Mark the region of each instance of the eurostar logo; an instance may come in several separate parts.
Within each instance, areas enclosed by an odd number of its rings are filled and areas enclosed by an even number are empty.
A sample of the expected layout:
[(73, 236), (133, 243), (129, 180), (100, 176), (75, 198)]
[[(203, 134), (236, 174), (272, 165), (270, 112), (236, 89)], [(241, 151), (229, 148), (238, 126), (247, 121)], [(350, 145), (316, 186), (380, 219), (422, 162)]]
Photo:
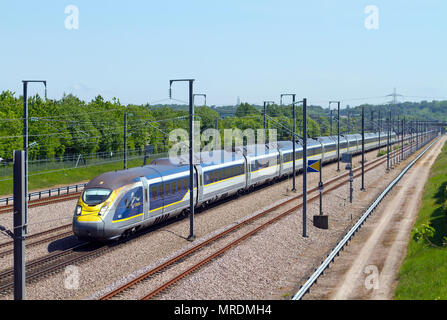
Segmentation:
[(128, 198), (125, 199), (124, 202), (127, 209), (133, 209), (136, 207), (140, 206), (141, 204), (140, 199), (142, 198), (135, 196), (135, 192), (132, 192), (130, 199)]

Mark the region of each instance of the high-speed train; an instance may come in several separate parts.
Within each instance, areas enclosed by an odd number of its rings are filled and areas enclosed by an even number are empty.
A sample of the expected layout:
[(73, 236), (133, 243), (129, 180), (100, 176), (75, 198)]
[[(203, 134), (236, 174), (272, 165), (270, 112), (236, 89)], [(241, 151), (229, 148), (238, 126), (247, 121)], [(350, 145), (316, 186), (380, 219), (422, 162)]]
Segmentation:
[[(167, 158), (152, 160), (150, 165), (101, 174), (87, 184), (77, 204), (73, 219), (73, 232), (79, 239), (93, 241), (104, 241), (127, 236), (142, 228), (159, 223), (178, 215), (187, 213), (190, 205), (189, 180), (189, 160), (172, 162)], [(210, 203), (233, 194), (250, 191), (257, 185), (278, 179), (292, 173), (293, 141), (279, 141), (274, 144), (245, 146), (236, 148), (230, 151), (218, 150), (197, 154), (198, 160), (194, 166), (194, 206), (206, 206)], [(324, 164), (337, 158), (337, 136), (308, 139), (307, 148), (307, 156), (309, 160), (321, 159)], [(362, 138), (360, 134), (340, 135), (340, 153), (359, 153), (362, 147)], [(379, 133), (365, 133), (365, 149), (370, 150), (379, 147)], [(302, 169), (303, 147), (297, 143), (295, 147), (296, 171)], [(386, 133), (382, 132), (380, 136), (380, 146), (385, 146), (387, 142)], [(394, 131), (391, 135), (391, 142), (397, 141)]]

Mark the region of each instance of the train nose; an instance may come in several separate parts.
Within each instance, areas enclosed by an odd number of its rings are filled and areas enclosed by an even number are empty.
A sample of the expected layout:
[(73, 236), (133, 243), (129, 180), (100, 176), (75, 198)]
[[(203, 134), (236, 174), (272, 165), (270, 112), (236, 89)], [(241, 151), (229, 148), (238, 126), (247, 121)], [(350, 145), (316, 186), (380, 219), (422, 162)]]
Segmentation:
[(97, 221), (79, 221), (79, 217), (74, 217), (73, 222), (73, 233), (81, 240), (100, 240), (104, 239), (104, 221), (101, 220)]

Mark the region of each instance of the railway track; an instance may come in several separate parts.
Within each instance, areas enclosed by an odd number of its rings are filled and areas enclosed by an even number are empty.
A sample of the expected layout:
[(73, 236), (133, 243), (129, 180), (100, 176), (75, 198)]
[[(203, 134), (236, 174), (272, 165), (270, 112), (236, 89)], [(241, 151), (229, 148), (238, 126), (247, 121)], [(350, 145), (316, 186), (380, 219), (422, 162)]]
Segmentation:
[[(31, 208), (43, 206), (56, 203), (61, 202), (77, 199), (78, 199), (81, 193), (82, 192), (76, 192), (72, 193), (53, 196), (40, 199), (32, 200), (28, 203), (28, 207)], [(11, 213), (13, 212), (13, 204), (11, 204), (0, 207), (0, 214)]]
[[(58, 272), (67, 266), (79, 263), (101, 255), (111, 250), (118, 245), (125, 242), (108, 245), (103, 245), (84, 243), (75, 246), (62, 251), (50, 254), (27, 263), (26, 278), (27, 284)], [(5, 294), (13, 291), (13, 269), (10, 269), (0, 272), (0, 294)], [(302, 194), (282, 203), (276, 207), (268, 210), (227, 231), (227, 232), (207, 242), (208, 244), (234, 231), (242, 226), (258, 220), (262, 216), (289, 203), (302, 197)], [(32, 242), (27, 244), (29, 246), (34, 246), (60, 238), (67, 236), (72, 235), (71, 231), (65, 232)], [(383, 156), (365, 164), (365, 172), (366, 172), (384, 163), (387, 160)], [(27, 237), (27, 239), (40, 237), (71, 227), (71, 223), (60, 227)], [(340, 179), (349, 177), (347, 172), (326, 182), (326, 186), (336, 183)], [(126, 243), (135, 239), (144, 234), (149, 233), (142, 231), (125, 240)], [(346, 178), (344, 181), (324, 191), (329, 192), (350, 181)], [(195, 247), (193, 251), (189, 252), (185, 257), (197, 251), (202, 247), (208, 245), (204, 244), (199, 247)], [(308, 195), (318, 191), (318, 186), (309, 190)], [(0, 256), (12, 253), (12, 249), (0, 253)], [(0, 245), (0, 248), (13, 244), (12, 242)], [(302, 204), (291, 209), (289, 213), (299, 208)], [(353, 172), (361, 171), (361, 167), (356, 167)], [(314, 201), (319, 195), (312, 198), (308, 201)], [(162, 270), (170, 266), (168, 265), (160, 269)], [(182, 259), (183, 257), (178, 258), (178, 260)], [(360, 176), (359, 172), (356, 176)], [(48, 204), (55, 202), (49, 202)]]
[[(281, 209), (297, 200), (302, 199), (302, 193), (260, 213), (191, 248), (183, 253), (176, 256), (162, 264), (148, 271), (100, 298), (100, 300), (108, 300), (121, 297), (130, 289), (136, 288), (139, 284), (150, 280), (156, 282), (158, 276), (165, 277), (164, 272), (170, 269), (188, 264), (183, 270), (177, 272), (176, 276), (164, 282), (148, 294), (141, 299), (146, 300), (151, 299), (179, 281), (213, 260), (231, 248), (237, 245), (260, 231), (270, 225), (301, 208), (303, 204), (300, 203), (282, 212), (277, 211)], [(232, 234), (243, 231), (245, 226), (252, 226), (251, 230), (242, 234), (229, 243), (220, 246), (212, 253), (203, 258), (197, 263), (190, 265), (186, 262), (187, 259), (197, 254), (206, 247), (215, 245)], [(344, 185), (349, 182), (348, 171), (325, 182), (325, 189), (322, 193), (328, 193)], [(386, 162), (386, 156), (374, 160), (365, 164), (365, 172), (372, 170)], [(318, 186), (307, 191), (309, 195), (315, 194), (307, 202), (312, 202), (319, 199)], [(358, 167), (353, 170), (356, 178), (361, 175), (361, 167)], [(269, 218), (269, 215), (275, 216)]]
[[(95, 249), (94, 244), (86, 243), (82, 243), (68, 249), (50, 254), (27, 263), (26, 266), (26, 280), (27, 284), (31, 282), (54, 273), (63, 268), (77, 261), (81, 258), (84, 260), (97, 254), (100, 247)], [(11, 292), (14, 287), (14, 269), (9, 269), (4, 271), (0, 272), (0, 294), (6, 294)]]
[[(35, 241), (26, 242), (26, 248), (29, 248), (63, 238), (72, 235), (71, 224), (67, 224), (62, 226), (58, 227), (42, 232), (27, 236), (26, 240), (34, 240)], [(11, 241), (0, 244), (0, 249), (11, 247), (14, 245), (14, 241)], [(13, 253), (13, 248), (11, 248), (0, 252), (0, 258)], [(49, 234), (50, 236), (40, 240), (39, 238)], [(71, 231), (66, 231), (61, 233), (57, 233), (62, 231), (69, 229)], [(54, 236), (50, 234), (56, 233)], [(33, 239), (38, 239), (37, 241)]]
[[(312, 285), (316, 283), (318, 279), (330, 265), (344, 248), (348, 245), (350, 240), (354, 237), (355, 233), (362, 227), (366, 220), (386, 196), (401, 179), (405, 175), (407, 171), (411, 169), (416, 162), (421, 159), (424, 154), (437, 142), (439, 138), (437, 138), (412, 161), (405, 167), (402, 171), (376, 199), (360, 217), (354, 225), (342, 238), (330, 252), (327, 257), (315, 270), (315, 271), (301, 287), (299, 291), (294, 295), (293, 300), (300, 300), (309, 292)], [(420, 146), (424, 146), (432, 140), (428, 140)]]

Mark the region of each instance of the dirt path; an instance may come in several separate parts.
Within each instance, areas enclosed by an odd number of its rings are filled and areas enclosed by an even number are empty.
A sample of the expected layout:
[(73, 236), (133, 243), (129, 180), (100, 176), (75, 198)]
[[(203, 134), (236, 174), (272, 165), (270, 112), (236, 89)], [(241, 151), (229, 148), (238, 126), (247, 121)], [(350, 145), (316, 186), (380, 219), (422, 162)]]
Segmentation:
[(394, 293), (398, 278), (398, 271), (405, 256), (411, 230), (418, 213), (425, 184), (429, 176), (430, 170), (447, 138), (443, 137), (413, 166), (380, 205), (356, 235), (350, 245), (340, 255), (331, 266), (313, 287), (305, 299), (333, 299), (337, 300), (354, 299), (393, 299)]

